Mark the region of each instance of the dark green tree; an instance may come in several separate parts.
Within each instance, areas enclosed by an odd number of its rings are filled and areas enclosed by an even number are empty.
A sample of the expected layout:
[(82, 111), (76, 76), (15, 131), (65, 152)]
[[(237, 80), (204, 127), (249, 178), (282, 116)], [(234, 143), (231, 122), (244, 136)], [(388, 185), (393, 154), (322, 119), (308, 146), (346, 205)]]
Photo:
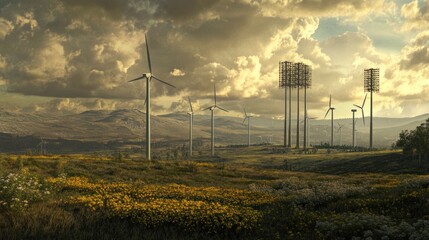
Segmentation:
[(429, 119), (427, 119), (426, 122), (417, 127), (415, 130), (409, 131), (407, 130), (403, 131), (399, 134), (399, 138), (396, 143), (396, 146), (403, 149), (404, 154), (412, 154), (417, 153), (419, 158), (419, 164), (421, 164), (423, 154), (426, 160), (429, 150)]

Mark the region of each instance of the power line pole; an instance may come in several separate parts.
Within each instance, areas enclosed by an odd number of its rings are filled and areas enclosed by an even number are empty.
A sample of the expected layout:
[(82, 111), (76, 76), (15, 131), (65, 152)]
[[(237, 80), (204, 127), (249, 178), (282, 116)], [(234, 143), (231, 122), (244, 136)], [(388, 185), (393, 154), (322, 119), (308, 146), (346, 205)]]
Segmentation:
[(379, 87), (379, 69), (371, 68), (369, 69), (365, 69), (364, 72), (364, 91), (366, 92), (370, 92), (370, 140), (369, 147), (371, 151), (373, 148), (373, 92), (379, 92), (380, 88)]
[(279, 88), (284, 88), (285, 90), (285, 101), (284, 108), (285, 106), (284, 127), (284, 142), (283, 144), (285, 148), (291, 146), (291, 94), (292, 82), (294, 77), (294, 73), (293, 72), (294, 66), (292, 62), (284, 61), (283, 62), (279, 62)]
[(356, 145), (355, 144), (355, 114), (357, 110), (355, 109), (350, 110), (352, 111), (352, 116), (353, 114), (352, 121), (352, 146), (354, 149)]
[(303, 74), (304, 74), (303, 78), (304, 84), (303, 83), (304, 91), (304, 134), (304, 151), (306, 151), (308, 143), (307, 142), (307, 137), (308, 139), (307, 133), (308, 135), (307, 124), (308, 117), (307, 112), (307, 87), (308, 89), (311, 85), (311, 67), (308, 65), (304, 65)]
[(300, 110), (300, 90), (299, 92), (302, 83), (300, 78), (302, 77), (301, 71), (302, 73), (303, 64), (301, 63), (296, 63), (295, 66), (295, 86), (297, 89), (297, 114), (296, 118), (297, 122), (297, 127), (296, 132), (297, 130), (296, 137), (296, 149), (299, 149), (300, 144), (299, 140), (300, 126), (300, 120), (299, 122), (300, 116), (299, 114)]

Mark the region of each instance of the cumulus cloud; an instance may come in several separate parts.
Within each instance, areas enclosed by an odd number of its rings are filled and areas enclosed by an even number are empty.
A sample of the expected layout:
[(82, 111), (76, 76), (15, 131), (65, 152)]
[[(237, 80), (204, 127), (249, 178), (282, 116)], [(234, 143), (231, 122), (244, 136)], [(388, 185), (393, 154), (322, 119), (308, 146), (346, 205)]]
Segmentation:
[[(396, 4), (388, 0), (363, 1), (329, 0), (314, 1), (210, 0), (164, 0), (160, 1), (138, 0), (87, 1), (81, 0), (42, 0), (38, 1), (22, 0), (7, 0), (0, 2), (0, 78), (7, 82), (9, 92), (21, 94), (54, 97), (51, 102), (37, 105), (40, 109), (76, 112), (92, 108), (97, 109), (132, 108), (139, 105), (144, 97), (145, 82), (126, 83), (130, 79), (135, 78), (148, 71), (144, 35), (148, 34), (153, 73), (178, 87), (174, 89), (156, 82), (152, 86), (154, 111), (183, 111), (186, 107), (185, 96), (191, 95), (202, 106), (212, 99), (212, 84), (216, 84), (220, 101), (232, 110), (241, 111), (240, 101), (258, 107), (258, 111), (275, 116), (282, 111), (283, 90), (278, 90), (278, 62), (285, 60), (310, 64), (313, 68), (313, 85), (308, 98), (311, 111), (316, 112), (323, 106), (330, 92), (335, 93), (334, 100), (347, 102), (360, 101), (362, 97), (362, 70), (367, 67), (380, 67), (383, 71), (383, 92), (379, 97), (387, 103), (380, 110), (390, 108), (406, 95), (395, 90), (401, 79), (419, 71), (418, 78), (428, 79), (424, 63), (428, 61), (427, 44), (427, 33), (421, 33), (403, 49), (400, 57), (378, 52), (373, 41), (364, 31), (346, 32), (321, 41), (313, 37), (320, 24), (320, 18), (327, 17), (339, 18), (343, 21), (355, 21), (393, 13)], [(402, 7), (401, 12), (410, 29), (416, 29), (415, 25), (426, 19), (426, 10), (419, 9), (415, 1)], [(414, 90), (411, 94), (418, 95), (422, 92)]]
[(258, 6), (262, 14), (268, 16), (280, 16), (284, 17), (297, 16), (308, 16), (327, 17), (346, 16), (353, 19), (361, 18), (372, 13), (387, 14), (394, 10), (395, 4), (390, 1), (380, 0), (366, 0), (358, 1), (336, 0), (307, 1), (295, 0), (290, 1), (262, 0), (241, 0), (250, 4)]
[[(179, 69), (183, 72), (191, 72), (210, 63), (202, 59), (218, 62), (230, 69), (236, 66), (235, 59), (242, 56), (248, 58), (254, 56), (263, 57), (269, 61), (285, 48), (293, 47), (303, 38), (311, 36), (317, 27), (319, 19), (312, 17), (293, 19), (289, 13), (296, 12), (305, 17), (307, 12), (319, 17), (326, 13), (344, 16), (352, 12), (367, 12), (367, 5), (340, 1), (336, 4), (332, 1), (321, 1), (319, 8), (302, 2), (247, 1), (214, 0), (194, 1), (173, 1), (165, 0), (156, 2), (146, 1), (93, 1), (43, 0), (37, 3), (26, 0), (20, 0), (18, 5), (15, 1), (6, 1), (1, 5), (0, 38), (2, 42), (1, 53), (11, 63), (2, 74), (10, 86), (10, 91), (18, 93), (60, 97), (85, 97), (122, 98), (137, 97), (139, 92), (128, 89), (123, 83), (128, 79), (137, 76), (147, 69), (143, 37), (145, 33), (151, 32), (150, 37), (154, 70), (163, 73), (173, 72), (172, 77), (183, 77), (181, 73), (173, 69)], [(176, 93), (161, 86), (155, 86), (155, 95)], [(207, 81), (198, 75), (191, 81)], [(381, 6), (385, 2), (378, 0), (376, 6)], [(203, 58), (196, 59), (196, 54)], [(167, 56), (175, 55), (170, 60)], [(186, 83), (179, 87), (186, 87)]]
[(171, 76), (184, 76), (186, 75), (185, 72), (180, 69), (174, 68), (170, 73)]
[[(1, 44), (0, 53), (10, 62), (2, 74), (8, 82), (10, 91), (32, 95), (66, 97), (109, 97), (108, 90), (116, 89), (121, 92), (119, 85), (125, 80), (129, 68), (134, 65), (141, 56), (139, 51), (143, 42), (145, 30), (141, 28), (136, 28), (130, 20), (119, 18), (121, 14), (115, 10), (121, 2), (106, 4), (95, 1), (91, 3), (86, 7), (75, 1), (41, 1), (39, 5), (35, 6), (27, 0), (19, 4), (7, 4), (1, 8), (2, 15), (12, 24), (11, 30)], [(111, 93), (111, 98), (119, 93)]]
[(319, 41), (316, 40), (312, 38), (303, 38), (299, 43), (297, 50), (297, 52), (306, 57), (309, 62), (308, 64), (312, 66), (313, 70), (315, 68), (327, 67), (331, 66), (331, 59), (322, 49), (320, 45)]
[(428, 68), (427, 64), (429, 61), (429, 31), (423, 31), (416, 36), (403, 50), (403, 54), (405, 57), (400, 63), (401, 69), (415, 69), (420, 70)]
[(6, 20), (0, 17), (0, 39), (4, 39), (13, 29), (14, 27), (12, 23), (12, 22)]
[[(191, 111), (188, 99), (187, 97), (183, 97), (177, 101), (171, 102), (171, 104), (169, 108), (168, 109), (169, 112), (183, 112), (181, 113), (189, 112)], [(200, 100), (196, 99), (190, 97), (190, 98), (192, 104), (192, 108), (195, 114), (200, 114), (200, 111), (204, 109)]]
[(429, 22), (429, 2), (427, 1), (423, 1), (421, 9), (419, 6), (419, 2), (418, 0), (414, 0), (409, 3), (405, 4), (401, 7), (401, 15), (405, 18), (405, 22), (402, 26), (402, 30), (408, 31), (411, 30), (422, 30), (426, 29)]

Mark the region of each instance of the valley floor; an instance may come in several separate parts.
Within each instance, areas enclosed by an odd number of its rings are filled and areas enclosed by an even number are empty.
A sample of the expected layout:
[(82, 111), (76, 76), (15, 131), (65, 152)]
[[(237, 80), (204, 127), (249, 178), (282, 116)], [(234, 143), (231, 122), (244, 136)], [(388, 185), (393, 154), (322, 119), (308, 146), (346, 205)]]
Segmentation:
[(214, 158), (198, 154), (189, 160), (164, 160), (148, 162), (138, 155), (123, 155), (113, 156), (105, 154), (41, 156), (11, 155), (0, 155), (0, 239), (429, 239), (429, 161), (419, 165), (418, 161), (394, 151), (384, 151), (365, 153), (324, 153), (303, 155), (292, 152), (283, 155), (278, 149), (269, 145), (249, 148), (216, 149), (218, 156)]

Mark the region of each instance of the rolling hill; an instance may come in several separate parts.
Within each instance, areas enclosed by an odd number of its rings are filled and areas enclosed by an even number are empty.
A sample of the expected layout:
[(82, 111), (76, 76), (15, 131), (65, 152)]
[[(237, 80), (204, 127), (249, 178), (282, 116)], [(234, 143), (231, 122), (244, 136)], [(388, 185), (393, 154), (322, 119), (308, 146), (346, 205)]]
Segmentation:
[[(0, 132), (20, 136), (32, 136), (50, 139), (61, 139), (102, 142), (115, 141), (144, 141), (145, 127), (145, 113), (138, 110), (121, 109), (113, 111), (99, 110), (86, 111), (78, 114), (60, 115), (53, 113), (28, 113), (0, 111)], [(173, 113), (165, 115), (152, 116), (152, 138), (156, 141), (179, 141), (188, 139), (188, 115), (181, 113)], [(380, 147), (388, 147), (394, 142), (401, 130), (412, 129), (429, 118), (428, 114), (407, 118), (374, 118), (375, 146)], [(247, 128), (243, 123), (243, 118), (224, 116), (215, 116), (216, 130), (215, 135), (217, 144), (246, 144)], [(269, 136), (272, 136), (272, 141), (279, 144), (283, 142), (283, 120), (275, 120), (256, 117), (252, 119), (252, 143), (268, 142)], [(310, 144), (319, 144), (329, 141), (330, 131), (330, 120), (310, 120)], [(194, 115), (194, 139), (206, 140), (210, 139), (210, 117), (206, 115)], [(365, 127), (359, 118), (356, 123), (357, 135), (357, 145), (366, 146), (368, 141), (369, 121), (367, 117)], [(351, 145), (351, 119), (339, 119), (334, 121), (344, 125), (342, 131), (341, 144)], [(296, 122), (292, 123), (292, 141), (295, 142)], [(340, 133), (336, 128), (334, 140), (337, 145), (340, 140)]]

